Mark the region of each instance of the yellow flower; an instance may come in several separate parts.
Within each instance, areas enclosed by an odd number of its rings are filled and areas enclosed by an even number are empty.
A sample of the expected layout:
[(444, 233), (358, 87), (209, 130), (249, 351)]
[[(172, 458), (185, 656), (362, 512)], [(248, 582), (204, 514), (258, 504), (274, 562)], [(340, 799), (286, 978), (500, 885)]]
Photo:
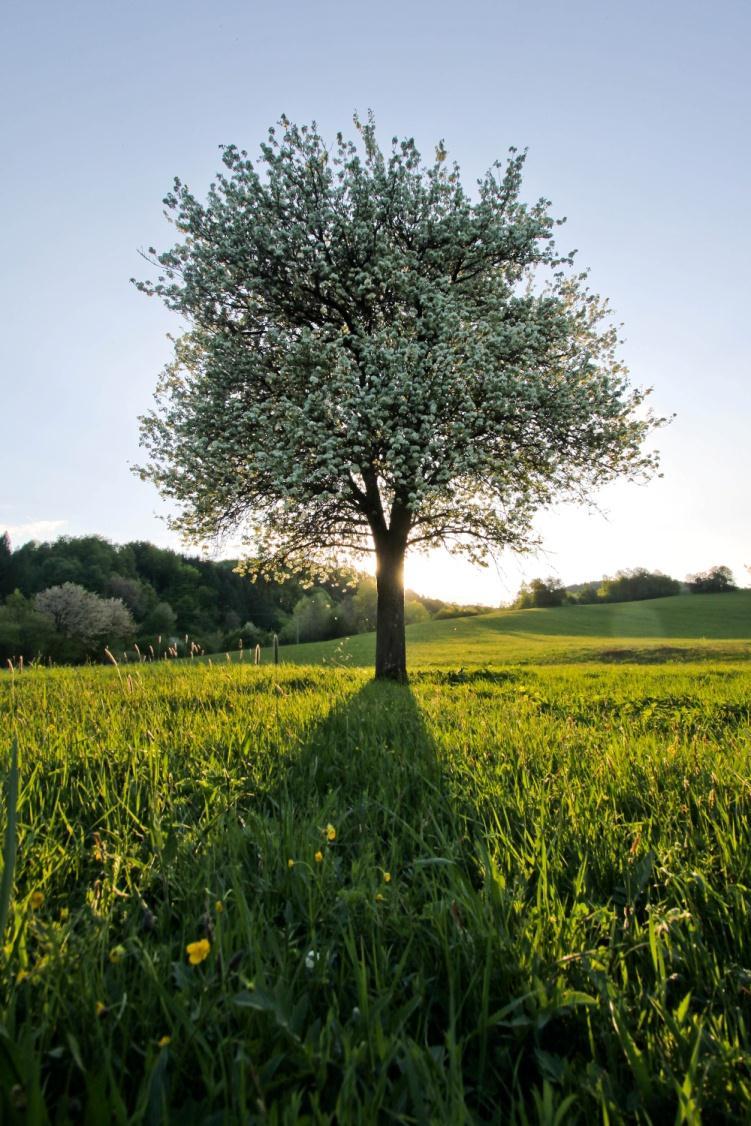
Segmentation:
[(20, 984), (29, 977), (28, 971), (23, 968), (19, 969), (15, 980), (16, 984)]
[(117, 965), (127, 956), (127, 951), (123, 945), (117, 945), (111, 949), (108, 956), (111, 963)]
[(224, 909), (224, 903), (220, 900), (215, 901), (215, 912), (220, 915)]
[(171, 1042), (171, 1038), (169, 1035), (165, 1035), (160, 1038), (158, 1042), (158, 1046), (160, 1049), (168, 1046)]
[(295, 860), (291, 858), (289, 858), (287, 862), (288, 869), (292, 869), (295, 865)]
[(314, 857), (315, 861), (320, 864), (323, 860), (323, 853), (319, 850), (315, 853)]
[(209, 941), (205, 939), (201, 939), (187, 945), (186, 950), (191, 965), (197, 965), (204, 961), (208, 956), (211, 948)]
[(107, 1006), (101, 1000), (97, 1000), (95, 1004), (95, 1013), (96, 1017), (101, 1017), (107, 1010)]
[(32, 893), (30, 898), (30, 902), (32, 909), (37, 909), (41, 907), (44, 901), (44, 894), (40, 891), (36, 891)]
[(390, 872), (386, 871), (384, 871), (383, 875), (383, 879), (384, 883), (388, 883), (387, 884), (391, 882), (391, 876)]
[(69, 908), (65, 907), (60, 908), (59, 916), (61, 921), (66, 921), (68, 918), (70, 913)]
[(337, 835), (335, 827), (330, 823), (328, 823), (325, 830), (327, 839), (330, 842), (335, 840)]
[(379, 903), (384, 901), (384, 896), (380, 893), (376, 893), (375, 897), (375, 901)]

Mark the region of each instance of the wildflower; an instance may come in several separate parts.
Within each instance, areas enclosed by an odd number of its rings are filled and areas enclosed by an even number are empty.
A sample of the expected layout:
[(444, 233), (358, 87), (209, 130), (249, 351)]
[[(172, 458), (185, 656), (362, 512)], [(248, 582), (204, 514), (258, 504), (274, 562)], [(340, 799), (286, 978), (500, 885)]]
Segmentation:
[(375, 902), (379, 903), (384, 901), (384, 896), (380, 893), (376, 893), (375, 898)]
[(383, 876), (383, 881), (387, 884), (391, 882), (391, 873), (388, 871), (384, 871)]
[(59, 913), (59, 917), (61, 921), (65, 921), (68, 919), (70, 912), (68, 907), (62, 907)]
[(287, 862), (288, 869), (292, 869), (295, 865), (295, 860), (291, 858), (289, 858)]
[(168, 1046), (171, 1042), (171, 1038), (169, 1035), (165, 1035), (160, 1038), (158, 1042), (158, 1046), (160, 1049)]
[(334, 826), (330, 823), (328, 823), (325, 831), (327, 839), (330, 843), (336, 839), (336, 830)]
[(323, 854), (321, 850), (317, 850), (314, 856), (316, 863), (322, 863), (323, 859)]
[(306, 969), (310, 970), (314, 969), (320, 957), (320, 956), (313, 948), (306, 953), (305, 962)]
[(95, 1004), (95, 1014), (97, 1018), (103, 1016), (107, 1012), (107, 1007), (105, 1003), (98, 999)]
[(191, 943), (186, 946), (186, 950), (190, 965), (197, 965), (204, 961), (208, 956), (210, 951), (210, 943), (205, 938)]
[(127, 951), (123, 945), (117, 945), (111, 949), (108, 956), (111, 963), (117, 965), (126, 957)]
[(39, 909), (42, 905), (44, 901), (44, 894), (40, 891), (34, 891), (30, 898), (30, 903), (33, 910)]
[(215, 901), (215, 912), (220, 915), (224, 909), (224, 903), (220, 900)]

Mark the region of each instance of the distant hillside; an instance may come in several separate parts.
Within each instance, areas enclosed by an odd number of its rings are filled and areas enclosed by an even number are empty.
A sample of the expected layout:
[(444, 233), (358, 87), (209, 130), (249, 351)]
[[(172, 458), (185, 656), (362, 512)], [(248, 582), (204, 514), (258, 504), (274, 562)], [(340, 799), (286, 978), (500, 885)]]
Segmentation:
[(637, 602), (567, 606), (538, 610), (501, 611), (484, 619), (486, 627), (501, 632), (530, 632), (548, 635), (591, 636), (606, 637), (751, 639), (751, 591), (736, 591), (724, 594), (682, 595)]
[[(512, 661), (619, 660), (689, 659), (706, 656), (745, 659), (751, 657), (751, 590), (717, 595), (682, 595), (640, 602), (497, 611), (480, 617), (428, 622), (407, 628), (408, 661), (410, 665), (432, 664), (462, 666)], [(366, 666), (373, 662), (374, 634), (368, 634), (320, 644), (283, 647), (282, 660), (300, 663), (338, 662)]]

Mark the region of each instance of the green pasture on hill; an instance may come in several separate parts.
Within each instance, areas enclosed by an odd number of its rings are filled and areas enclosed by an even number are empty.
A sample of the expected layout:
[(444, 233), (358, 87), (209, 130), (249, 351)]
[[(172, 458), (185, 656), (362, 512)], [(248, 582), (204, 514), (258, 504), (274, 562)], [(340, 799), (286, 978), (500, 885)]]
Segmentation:
[[(19, 747), (18, 856), (0, 974), (0, 1122), (9, 1123), (223, 1124), (729, 1122), (748, 1119), (751, 1099), (751, 680), (748, 663), (522, 665), (472, 669), (459, 644), (453, 667), (413, 668), (410, 687), (373, 682), (364, 669), (184, 663), (33, 671), (0, 677), (0, 770), (8, 776), (12, 735)], [(501, 643), (492, 623), (566, 621), (564, 611), (443, 624)], [(593, 607), (575, 620), (599, 622)]]
[[(751, 590), (718, 595), (685, 595), (639, 602), (496, 611), (487, 615), (422, 623), (407, 628), (408, 665), (482, 665), (509, 662), (549, 663), (589, 660), (650, 662), (667, 660), (724, 659), (740, 660), (751, 657)], [(374, 664), (375, 635), (363, 634), (340, 640), (281, 648), (281, 660), (299, 663), (330, 663), (364, 667)]]

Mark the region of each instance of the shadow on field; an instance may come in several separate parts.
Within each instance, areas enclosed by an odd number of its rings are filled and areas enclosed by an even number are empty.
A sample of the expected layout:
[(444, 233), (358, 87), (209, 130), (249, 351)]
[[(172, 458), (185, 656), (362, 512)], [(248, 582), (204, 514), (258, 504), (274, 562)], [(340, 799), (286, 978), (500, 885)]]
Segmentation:
[[(532, 1049), (527, 1053), (523, 1032), (513, 1040), (500, 1035), (492, 1014), (510, 1003), (514, 1010), (529, 989), (522, 960), (484, 893), (479, 854), (468, 824), (476, 815), (470, 798), (462, 809), (416, 699), (409, 687), (370, 681), (329, 713), (280, 764), (280, 772), (258, 799), (262, 811), (276, 822), (289, 851), (277, 855), (280, 866), (294, 859), (276, 922), (316, 952), (327, 975), (311, 1003), (322, 1028), (334, 1021), (346, 1027), (344, 1056), (328, 1065), (325, 1087), (312, 1086), (308, 1093), (329, 1111), (347, 1108), (347, 1117), (331, 1121), (488, 1121), (540, 1080)], [(335, 837), (327, 838), (327, 825), (335, 828)]]
[(386, 823), (396, 821), (416, 843), (422, 831), (440, 815), (448, 814), (448, 794), (434, 744), (411, 689), (387, 682), (369, 681), (359, 691), (334, 707), (322, 722), (307, 732), (300, 746), (289, 751), (264, 798), (279, 810), (290, 809), (307, 818), (317, 809), (326, 809), (329, 821), (335, 818), (345, 841), (348, 836), (347, 823), (354, 821), (362, 831), (373, 818), (385, 831)]

